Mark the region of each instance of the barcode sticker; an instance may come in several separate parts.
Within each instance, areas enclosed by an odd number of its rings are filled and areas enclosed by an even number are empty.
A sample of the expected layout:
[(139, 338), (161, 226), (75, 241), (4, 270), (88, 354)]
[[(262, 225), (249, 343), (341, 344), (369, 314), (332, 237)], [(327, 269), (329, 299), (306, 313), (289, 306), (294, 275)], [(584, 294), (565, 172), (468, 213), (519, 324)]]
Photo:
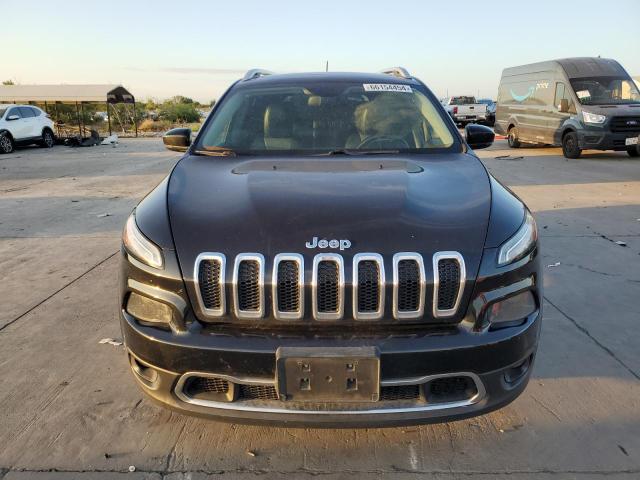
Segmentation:
[(363, 84), (364, 91), (377, 92), (389, 92), (408, 93), (412, 93), (412, 89), (409, 85), (393, 84)]

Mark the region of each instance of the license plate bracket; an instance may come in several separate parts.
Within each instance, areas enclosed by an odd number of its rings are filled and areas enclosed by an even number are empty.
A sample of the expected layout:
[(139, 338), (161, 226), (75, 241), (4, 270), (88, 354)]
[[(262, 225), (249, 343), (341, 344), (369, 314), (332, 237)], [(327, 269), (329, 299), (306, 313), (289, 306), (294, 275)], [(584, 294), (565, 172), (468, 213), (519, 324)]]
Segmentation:
[(380, 378), (380, 356), (376, 347), (346, 347), (330, 348), (304, 347), (279, 347), (276, 353), (277, 381), (280, 398), (284, 400), (306, 402), (374, 402), (379, 400)]

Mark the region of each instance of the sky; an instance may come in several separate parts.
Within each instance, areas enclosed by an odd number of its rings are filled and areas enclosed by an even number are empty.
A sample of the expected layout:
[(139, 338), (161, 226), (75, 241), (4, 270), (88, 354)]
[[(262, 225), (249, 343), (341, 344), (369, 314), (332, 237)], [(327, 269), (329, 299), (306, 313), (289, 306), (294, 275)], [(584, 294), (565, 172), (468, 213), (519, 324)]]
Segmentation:
[(180, 94), (204, 102), (217, 98), (248, 69), (258, 67), (280, 72), (323, 71), (327, 60), (331, 71), (377, 71), (390, 66), (402, 66), (429, 86), (437, 96), (470, 95), (495, 98), (502, 68), (570, 56), (599, 56), (617, 59), (632, 76), (640, 75), (640, 0), (582, 0), (476, 1), (463, 0), (431, 1), (426, 0), (364, 1), (335, 0), (309, 1), (248, 0), (224, 1), (80, 1), (0, 0), (0, 36), (5, 47), (0, 60), (0, 81), (9, 79), (22, 84), (112, 83), (125, 85), (139, 100), (153, 98), (159, 100)]

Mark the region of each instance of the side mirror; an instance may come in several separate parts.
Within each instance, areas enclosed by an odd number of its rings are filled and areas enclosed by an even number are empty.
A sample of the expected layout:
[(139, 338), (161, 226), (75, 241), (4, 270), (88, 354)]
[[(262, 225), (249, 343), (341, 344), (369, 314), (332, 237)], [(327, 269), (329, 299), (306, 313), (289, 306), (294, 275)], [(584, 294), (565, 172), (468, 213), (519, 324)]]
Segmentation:
[(486, 148), (492, 145), (494, 141), (495, 135), (492, 129), (483, 125), (473, 124), (468, 124), (465, 128), (465, 139), (468, 145), (473, 149), (481, 149)]
[(9, 121), (19, 120), (20, 118), (19, 116), (14, 114), (15, 115), (12, 115), (8, 116), (6, 120)]
[(568, 113), (569, 111), (569, 103), (568, 99), (564, 98), (560, 100), (559, 111), (561, 113)]
[(176, 128), (166, 132), (163, 138), (163, 142), (166, 148), (173, 151), (186, 152), (191, 144), (191, 137), (192, 133), (191, 129), (187, 128)]

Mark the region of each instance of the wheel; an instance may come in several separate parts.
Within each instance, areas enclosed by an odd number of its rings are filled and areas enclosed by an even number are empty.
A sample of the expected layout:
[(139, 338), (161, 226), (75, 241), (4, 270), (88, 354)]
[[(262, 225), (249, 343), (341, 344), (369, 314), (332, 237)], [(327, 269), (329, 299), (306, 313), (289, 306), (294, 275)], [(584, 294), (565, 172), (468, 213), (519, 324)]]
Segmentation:
[(518, 137), (518, 131), (517, 127), (513, 127), (509, 129), (508, 134), (508, 143), (509, 147), (514, 148), (518, 148), (522, 145)]
[(581, 150), (578, 143), (578, 135), (574, 132), (569, 132), (564, 135), (562, 141), (562, 145), (563, 153), (566, 158), (575, 159), (579, 158), (581, 154)]
[(55, 139), (52, 131), (48, 129), (46, 129), (45, 131), (44, 129), (42, 136), (42, 140), (40, 143), (41, 146), (47, 148), (52, 148), (55, 144)]
[(640, 156), (640, 147), (636, 146), (629, 146), (631, 147), (627, 147), (627, 152), (630, 157), (636, 157)]
[(6, 133), (2, 133), (1, 135), (0, 133), (0, 153), (9, 153), (13, 152), (14, 148), (14, 144), (13, 140), (10, 136), (10, 135)]

